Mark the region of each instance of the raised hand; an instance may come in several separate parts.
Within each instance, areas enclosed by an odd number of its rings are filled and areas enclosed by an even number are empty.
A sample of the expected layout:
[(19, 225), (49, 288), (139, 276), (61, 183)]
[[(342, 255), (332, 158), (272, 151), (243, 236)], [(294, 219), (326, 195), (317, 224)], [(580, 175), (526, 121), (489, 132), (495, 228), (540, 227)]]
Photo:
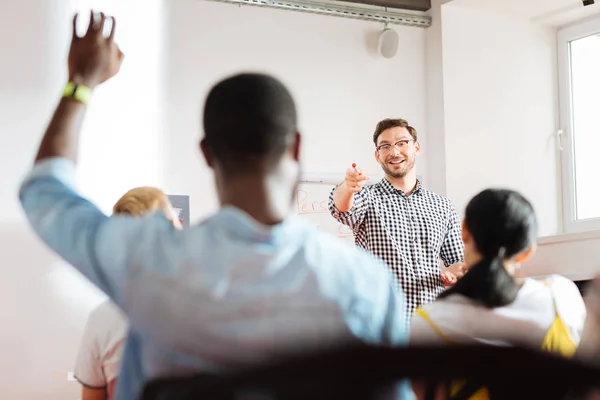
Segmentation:
[(363, 174), (361, 170), (357, 168), (355, 164), (347, 170), (344, 183), (346, 187), (351, 193), (355, 193), (359, 192), (362, 188), (368, 181), (369, 177)]
[[(92, 88), (104, 82), (117, 74), (123, 61), (124, 55), (114, 41), (114, 37), (116, 26), (116, 20), (112, 17), (106, 17), (103, 12), (94, 18), (95, 13), (91, 11), (89, 26), (84, 36), (80, 37), (77, 35), (76, 28), (78, 14), (75, 15), (73, 21), (73, 35), (68, 58), (69, 80)], [(103, 34), (104, 27), (108, 18), (112, 20), (111, 30), (107, 38)]]

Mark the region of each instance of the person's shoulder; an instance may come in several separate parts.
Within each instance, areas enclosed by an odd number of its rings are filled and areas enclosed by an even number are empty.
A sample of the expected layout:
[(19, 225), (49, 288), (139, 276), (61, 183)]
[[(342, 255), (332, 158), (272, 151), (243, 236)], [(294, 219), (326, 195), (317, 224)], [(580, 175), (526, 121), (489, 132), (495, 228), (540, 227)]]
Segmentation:
[(126, 317), (123, 311), (114, 303), (110, 300), (106, 300), (91, 311), (89, 318), (89, 323), (94, 326), (94, 329), (102, 330), (117, 326), (126, 325)]
[(413, 313), (410, 323), (410, 337), (409, 342), (415, 344), (435, 343), (440, 344), (445, 344), (444, 338), (440, 336), (439, 330), (445, 330), (445, 328), (454, 326), (464, 319), (464, 315), (469, 311), (469, 305), (461, 295), (453, 295), (445, 298), (439, 298), (432, 302), (422, 305)]
[(544, 279), (552, 288), (556, 292), (562, 293), (566, 292), (576, 296), (581, 297), (581, 294), (576, 284), (570, 279), (562, 275), (557, 274), (553, 274), (548, 276)]
[(473, 310), (482, 309), (468, 298), (460, 294), (451, 294), (450, 296), (438, 298), (432, 302), (425, 304), (420, 307), (420, 311), (415, 312), (412, 319), (423, 319), (430, 318), (438, 322), (447, 321), (453, 322), (452, 321), (458, 318), (462, 319), (466, 315), (473, 313)]
[(362, 253), (358, 247), (331, 233), (321, 231), (308, 222), (301, 218), (295, 216), (293, 217), (293, 222), (300, 232), (306, 235), (306, 241), (305, 245), (314, 250), (324, 255), (329, 254), (336, 256), (331, 258), (352, 258), (358, 254), (362, 257)]
[(439, 340), (439, 337), (431, 324), (434, 320), (440, 323), (436, 316), (439, 309), (443, 307), (440, 300), (436, 300), (436, 301), (423, 305), (417, 308), (410, 318), (409, 331), (409, 343), (416, 344), (421, 344), (435, 342)]
[(424, 197), (431, 202), (433, 202), (446, 207), (454, 209), (454, 205), (451, 200), (447, 197), (439, 194), (431, 190), (424, 187), (420, 187)]
[[(381, 260), (365, 250), (326, 233), (319, 233), (312, 238), (316, 241), (309, 246), (310, 250), (306, 251), (308, 268), (312, 270), (318, 282), (318, 287), (323, 296), (337, 304), (344, 315), (347, 323), (355, 328), (362, 326), (358, 331), (353, 331), (356, 335), (368, 341), (373, 340), (379, 343), (383, 340), (381, 336), (386, 329), (387, 319), (393, 314), (404, 315), (405, 300), (403, 292), (395, 290), (393, 273), (389, 267)], [(394, 335), (402, 336), (402, 332), (396, 332), (401, 326), (394, 326)]]
[(545, 281), (550, 285), (554, 297), (559, 308), (564, 309), (569, 309), (573, 312), (585, 310), (585, 306), (581, 292), (575, 282), (564, 276), (556, 274), (555, 275), (551, 275), (545, 278)]
[(544, 277), (543, 279), (529, 278), (525, 279), (526, 284), (522, 287), (528, 292), (522, 297), (527, 297), (527, 295), (534, 296), (544, 290), (547, 291), (549, 286), (555, 302), (561, 315), (567, 310), (572, 314), (578, 313), (584, 310), (585, 306), (579, 289), (573, 281), (561, 275), (554, 274)]

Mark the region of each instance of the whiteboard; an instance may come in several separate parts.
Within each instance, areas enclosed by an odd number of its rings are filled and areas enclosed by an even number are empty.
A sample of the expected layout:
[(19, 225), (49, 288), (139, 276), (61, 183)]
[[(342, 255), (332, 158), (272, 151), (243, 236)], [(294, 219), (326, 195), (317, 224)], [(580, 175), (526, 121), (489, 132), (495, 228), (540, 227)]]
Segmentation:
[[(294, 209), (296, 213), (316, 225), (318, 230), (330, 233), (342, 240), (346, 241), (351, 244), (355, 244), (353, 231), (348, 227), (335, 220), (328, 210), (328, 202), (329, 194), (336, 184), (342, 182), (344, 178), (344, 174), (303, 174), (300, 181), (299, 187), (296, 191)], [(371, 185), (383, 179), (376, 174), (372, 174), (370, 179), (367, 181), (367, 185)], [(417, 174), (417, 178), (423, 185), (423, 177)]]
[(326, 183), (306, 182), (302, 182), (296, 191), (294, 210), (300, 216), (316, 226), (319, 231), (327, 232), (337, 237), (341, 240), (354, 244), (354, 238), (353, 231), (348, 227), (335, 220), (328, 210), (328, 200), (330, 192), (335, 185)]

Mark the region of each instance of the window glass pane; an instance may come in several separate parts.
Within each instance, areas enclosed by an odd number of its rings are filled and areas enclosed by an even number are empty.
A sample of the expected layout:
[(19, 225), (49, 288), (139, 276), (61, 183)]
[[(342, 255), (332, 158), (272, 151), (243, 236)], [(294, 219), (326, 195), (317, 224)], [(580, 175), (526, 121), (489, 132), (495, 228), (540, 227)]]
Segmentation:
[(576, 215), (578, 220), (600, 217), (600, 33), (570, 42), (571, 66), (572, 94), (572, 113), (574, 151)]

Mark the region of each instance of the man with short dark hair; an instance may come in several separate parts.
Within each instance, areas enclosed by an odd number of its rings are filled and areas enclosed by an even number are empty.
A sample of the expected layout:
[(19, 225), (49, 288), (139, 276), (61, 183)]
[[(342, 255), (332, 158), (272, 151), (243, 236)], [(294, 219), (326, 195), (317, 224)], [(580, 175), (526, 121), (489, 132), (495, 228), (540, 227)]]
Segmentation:
[[(108, 39), (102, 33), (107, 17), (92, 18), (86, 36), (78, 37), (74, 31), (69, 57), (69, 81), (40, 146), (33, 168), (22, 184), (19, 196), (29, 221), (42, 240), (102, 290), (125, 312), (130, 326), (117, 387), (118, 399), (136, 399), (146, 379), (203, 372), (226, 372), (291, 355), (354, 342), (363, 342), (393, 346), (407, 343), (403, 296), (395, 291), (385, 265), (371, 255), (322, 233), (299, 217), (291, 216), (292, 202), (300, 171), (300, 135), (297, 131), (296, 109), (290, 92), (276, 79), (262, 74), (241, 74), (225, 79), (212, 88), (204, 106), (204, 137), (201, 143), (202, 153), (214, 173), (221, 209), (202, 223), (180, 232), (160, 214), (138, 219), (126, 216), (110, 218), (76, 192), (75, 183), (78, 137), (88, 101), (95, 87), (118, 73), (123, 57), (114, 41), (114, 23)], [(407, 385), (400, 394), (410, 396)]]
[[(386, 262), (394, 273), (399, 288), (404, 292), (408, 305), (405, 317), (408, 324), (416, 307), (434, 300), (444, 288), (444, 284), (451, 285), (464, 274), (466, 266), (463, 262), (463, 246), (460, 223), (455, 209), (450, 200), (425, 189), (417, 179), (415, 163), (421, 149), (416, 130), (403, 119), (384, 119), (377, 124), (373, 137), (376, 159), (386, 175), (380, 182), (365, 187), (368, 177), (358, 168), (348, 168), (344, 182), (332, 190), (329, 200), (329, 208), (333, 217), (354, 230), (356, 245), (371, 252)], [(440, 272), (440, 257), (448, 268)]]

